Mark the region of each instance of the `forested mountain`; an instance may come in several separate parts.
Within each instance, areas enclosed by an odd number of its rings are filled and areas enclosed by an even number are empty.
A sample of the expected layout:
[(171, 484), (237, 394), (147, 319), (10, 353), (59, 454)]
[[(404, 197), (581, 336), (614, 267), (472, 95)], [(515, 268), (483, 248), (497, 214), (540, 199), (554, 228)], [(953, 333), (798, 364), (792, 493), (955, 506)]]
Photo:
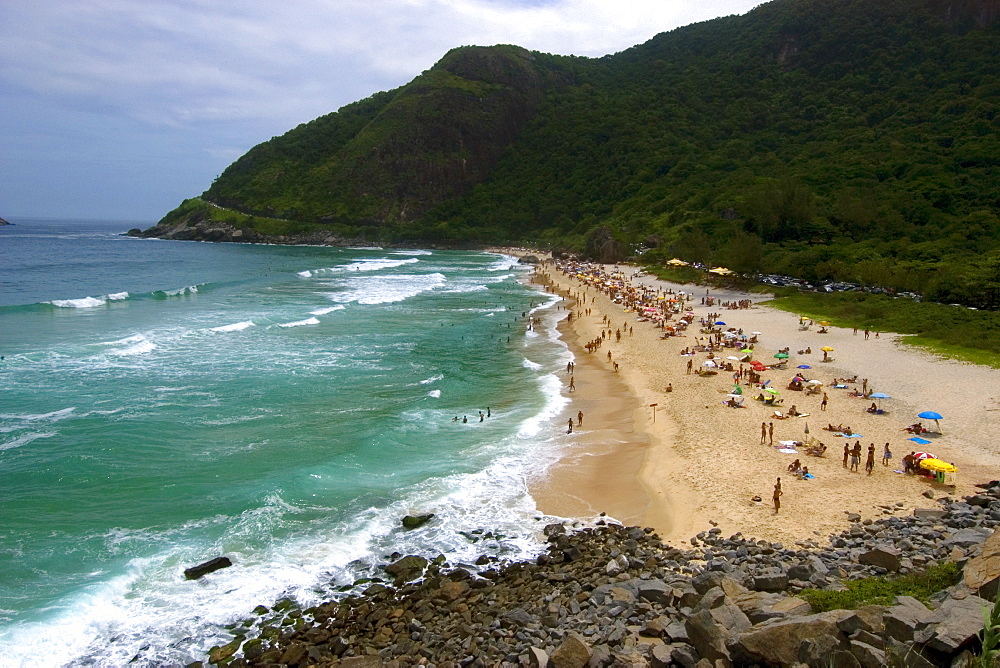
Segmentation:
[(721, 18), (660, 34), (645, 44), (599, 59), (547, 55), (510, 46), (457, 48), (406, 86), (372, 96), (259, 145), (228, 168), (199, 199), (187, 201), (149, 233), (175, 233), (201, 221), (226, 219), (242, 229), (299, 234), (324, 230), (341, 238), (450, 244), (530, 243), (614, 258), (642, 250), (645, 261), (677, 257), (726, 265), (740, 272), (769, 271), (816, 279), (833, 278), (923, 292), (937, 300), (1000, 307), (1000, 0), (773, 0), (742, 16)]

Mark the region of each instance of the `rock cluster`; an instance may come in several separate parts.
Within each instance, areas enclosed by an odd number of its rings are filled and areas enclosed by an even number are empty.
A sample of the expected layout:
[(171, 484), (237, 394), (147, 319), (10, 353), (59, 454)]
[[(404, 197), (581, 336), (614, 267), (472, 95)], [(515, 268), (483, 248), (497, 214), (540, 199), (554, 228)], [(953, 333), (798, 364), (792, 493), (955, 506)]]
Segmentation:
[[(486, 554), (474, 566), (456, 568), (412, 554), (386, 565), (386, 581), (365, 583), (345, 599), (301, 611), (284, 602), (284, 610), (257, 609), (262, 623), (247, 623), (254, 631), (213, 649), (208, 662), (234, 666), (305, 666), (384, 667), (432, 665), (442, 668), (481, 666), (585, 667), (748, 666), (834, 665), (839, 666), (967, 666), (983, 625), (982, 612), (1000, 583), (1000, 533), (991, 530), (1000, 523), (1000, 482), (992, 482), (981, 494), (959, 501), (943, 498), (938, 506), (898, 517), (896, 508), (885, 508), (886, 517), (874, 521), (857, 518), (825, 548), (807, 540), (792, 547), (735, 536), (724, 538), (717, 527), (697, 535), (685, 550), (662, 543), (651, 530), (605, 523), (570, 533), (561, 523), (544, 528), (549, 548), (533, 563), (498, 564)], [(929, 607), (914, 598), (899, 596), (889, 605), (814, 613), (807, 601), (794, 595), (806, 588), (844, 588), (844, 580), (912, 571), (946, 559), (962, 564), (965, 580), (933, 596)]]

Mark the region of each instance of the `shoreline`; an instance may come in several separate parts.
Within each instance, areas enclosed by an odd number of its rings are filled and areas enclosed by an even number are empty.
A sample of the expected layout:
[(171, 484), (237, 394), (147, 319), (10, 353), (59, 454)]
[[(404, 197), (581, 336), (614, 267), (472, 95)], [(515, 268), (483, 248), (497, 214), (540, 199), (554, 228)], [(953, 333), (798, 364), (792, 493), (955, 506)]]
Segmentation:
[[(1000, 464), (1000, 450), (992, 444), (989, 410), (1000, 410), (1000, 401), (987, 395), (1000, 379), (1000, 371), (939, 358), (899, 345), (900, 335), (885, 333), (867, 339), (849, 329), (833, 328), (820, 336), (816, 327), (799, 331), (797, 316), (755, 303), (750, 309), (728, 310), (703, 306), (697, 298), (691, 304), (698, 318), (714, 310), (737, 328), (763, 332), (754, 358), (770, 363), (777, 349), (792, 348), (789, 368), (764, 373), (781, 392), (785, 411), (794, 404), (809, 417), (775, 420), (772, 408), (752, 400), (752, 388), (743, 385), (747, 398), (744, 409), (724, 407), (725, 394), (733, 387), (731, 373), (706, 378), (686, 374), (681, 349), (693, 345), (699, 335), (697, 322), (682, 336), (663, 339), (652, 323), (639, 321), (605, 293), (562, 273), (551, 262), (537, 266), (535, 283), (550, 280), (553, 292), (567, 298), (567, 308), (590, 308), (592, 315), (559, 324), (564, 340), (577, 359), (577, 377), (597, 386), (595, 398), (580, 384), (561, 420), (585, 405), (605, 405), (609, 416), (586, 422), (578, 444), (530, 488), (541, 510), (555, 515), (590, 516), (600, 510), (625, 523), (653, 527), (665, 541), (685, 541), (699, 531), (718, 526), (727, 534), (741, 533), (762, 539), (801, 542), (838, 532), (848, 526), (853, 513), (867, 519), (908, 513), (927, 502), (923, 494), (965, 496), (975, 492), (974, 483), (990, 480)], [(954, 487), (898, 472), (902, 456), (925, 448), (960, 468)], [(876, 463), (871, 476), (842, 467), (841, 456), (845, 440), (822, 428), (828, 423), (852, 425), (862, 436), (849, 441), (876, 445)], [(817, 438), (828, 447), (825, 457), (808, 457), (801, 448), (793, 455), (759, 443), (761, 421), (775, 423), (775, 442)], [(928, 434), (927, 445), (910, 442), (901, 428), (916, 421), (916, 412), (933, 409), (945, 415), (940, 434)], [(784, 389), (799, 363), (812, 367), (801, 374), (823, 381), (830, 409), (821, 412), (820, 397)], [(617, 328), (627, 323), (634, 333), (588, 354), (581, 346), (599, 335), (605, 314)], [(848, 397), (865, 377), (876, 391), (889, 393), (884, 416), (865, 413), (869, 400)], [(632, 283), (661, 289), (702, 290), (645, 276)], [(795, 458), (807, 465), (815, 478), (801, 481), (786, 471)], [(762, 298), (757, 295), (710, 289), (711, 296), (722, 301)], [(782, 477), (783, 510), (775, 515), (771, 503), (772, 487)], [(859, 379), (847, 389), (831, 389), (831, 378), (855, 376)], [(821, 361), (819, 348), (828, 343), (836, 350), (830, 362)], [(882, 446), (888, 442), (893, 453), (890, 467), (881, 464)], [(606, 358), (609, 349), (621, 370), (615, 374)], [(586, 307), (569, 300), (586, 293)], [(808, 346), (816, 349), (812, 354), (795, 354)], [(658, 403), (655, 424), (649, 404)], [(663, 391), (672, 382), (673, 393)], [(705, 355), (694, 358), (700, 366)], [(528, 254), (507, 249), (507, 254)]]

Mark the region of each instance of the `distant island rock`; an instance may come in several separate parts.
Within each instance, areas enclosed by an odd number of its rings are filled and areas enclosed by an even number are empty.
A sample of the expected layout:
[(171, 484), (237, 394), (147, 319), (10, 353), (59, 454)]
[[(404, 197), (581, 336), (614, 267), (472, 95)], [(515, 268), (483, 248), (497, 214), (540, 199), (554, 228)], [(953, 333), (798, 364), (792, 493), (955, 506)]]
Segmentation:
[(14, 225), (2, 218), (0, 218), (0, 225)]

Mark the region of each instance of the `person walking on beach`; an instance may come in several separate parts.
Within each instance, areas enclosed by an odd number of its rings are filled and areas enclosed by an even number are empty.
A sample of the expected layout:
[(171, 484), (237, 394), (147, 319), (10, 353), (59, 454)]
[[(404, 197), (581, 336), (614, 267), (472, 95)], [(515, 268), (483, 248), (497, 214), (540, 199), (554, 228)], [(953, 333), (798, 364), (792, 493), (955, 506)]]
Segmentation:
[(850, 471), (857, 471), (859, 470), (861, 454), (861, 446), (859, 441), (857, 441), (851, 453), (851, 460)]
[(780, 507), (780, 498), (783, 494), (780, 477), (779, 477), (774, 487), (773, 496), (772, 496), (775, 514), (778, 514)]
[(887, 441), (884, 446), (884, 449), (882, 458), (882, 462), (883, 466), (888, 466), (889, 462), (892, 458), (892, 454), (890, 450), (890, 445)]
[(687, 374), (691, 374), (693, 366), (693, 362), (690, 358), (687, 363), (686, 372)]
[(577, 420), (577, 427), (581, 427), (583, 422), (584, 413), (582, 411), (578, 411)]
[(569, 391), (575, 391), (575, 377), (571, 376), (569, 383)]
[(568, 427), (567, 434), (571, 434), (573, 431), (573, 422), (572, 418), (568, 418)]
[(765, 445), (767, 438), (767, 426), (766, 422), (762, 422), (761, 427), (761, 436), (760, 443)]
[(769, 444), (773, 446), (774, 428), (774, 423), (770, 421), (768, 429)]
[(866, 462), (865, 466), (866, 468), (867, 475), (871, 475), (874, 467), (875, 459), (875, 447), (874, 443), (870, 443), (868, 450)]

